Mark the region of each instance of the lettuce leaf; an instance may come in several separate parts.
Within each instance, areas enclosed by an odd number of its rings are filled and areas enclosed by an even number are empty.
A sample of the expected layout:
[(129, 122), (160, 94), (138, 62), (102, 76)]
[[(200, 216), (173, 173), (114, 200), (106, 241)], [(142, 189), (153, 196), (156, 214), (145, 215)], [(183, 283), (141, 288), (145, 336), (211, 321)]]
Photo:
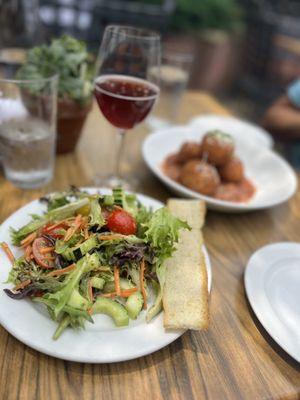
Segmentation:
[(173, 216), (167, 208), (163, 207), (155, 211), (147, 222), (141, 225), (146, 229), (144, 234), (146, 242), (150, 244), (150, 246), (154, 248), (157, 259), (157, 266), (161, 265), (166, 259), (170, 257), (175, 249), (175, 243), (178, 242), (180, 229), (191, 229), (187, 223)]
[(55, 306), (53, 310), (55, 318), (57, 318), (67, 304), (74, 290), (77, 290), (80, 280), (84, 274), (100, 266), (99, 258), (95, 252), (94, 254), (90, 255), (88, 254), (76, 263), (76, 269), (70, 273), (64, 282), (61, 289), (54, 293), (47, 294), (44, 296), (47, 300), (51, 300), (55, 301)]
[(90, 223), (93, 227), (93, 225), (97, 225), (99, 228), (105, 225), (105, 221), (102, 215), (101, 211), (101, 207), (99, 203), (99, 198), (98, 196), (96, 197), (91, 198), (90, 203), (90, 212), (89, 216), (90, 220)]

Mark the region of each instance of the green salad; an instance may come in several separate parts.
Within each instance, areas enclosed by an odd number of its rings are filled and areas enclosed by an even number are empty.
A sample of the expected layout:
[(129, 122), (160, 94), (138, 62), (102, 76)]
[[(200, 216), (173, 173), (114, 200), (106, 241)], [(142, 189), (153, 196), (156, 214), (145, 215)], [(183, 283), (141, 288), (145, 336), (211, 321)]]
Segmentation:
[[(23, 255), (19, 258), (15, 259), (7, 244), (2, 242), (2, 247), (12, 262), (12, 268), (7, 281), (15, 286), (11, 289), (5, 289), (6, 294), (17, 301), (28, 297), (35, 302), (42, 303), (47, 309), (50, 317), (59, 324), (52, 338), (57, 339), (66, 328), (84, 328), (86, 321), (93, 323), (93, 315), (101, 313), (111, 317), (116, 326), (127, 326), (130, 319), (136, 319), (144, 308), (147, 323), (162, 310), (162, 294), (165, 277), (164, 261), (172, 255), (181, 229), (189, 229), (187, 223), (174, 217), (165, 206), (155, 211), (143, 207), (134, 194), (127, 194), (120, 188), (114, 189), (111, 195), (89, 194), (73, 187), (67, 192), (58, 192), (40, 199), (47, 204), (47, 211), (42, 215), (32, 215), (32, 220), (20, 229), (11, 228), (11, 238), (14, 245), (23, 249)], [(150, 302), (150, 293), (156, 297)]]

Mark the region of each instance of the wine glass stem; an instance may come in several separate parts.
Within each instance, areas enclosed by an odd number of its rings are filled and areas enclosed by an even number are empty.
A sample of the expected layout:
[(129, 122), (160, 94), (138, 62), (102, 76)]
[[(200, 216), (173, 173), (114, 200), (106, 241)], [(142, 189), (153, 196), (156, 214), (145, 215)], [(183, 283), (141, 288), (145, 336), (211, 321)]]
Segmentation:
[(116, 177), (121, 177), (120, 170), (122, 153), (123, 153), (124, 144), (125, 130), (123, 129), (119, 129), (117, 132), (117, 147), (115, 165), (115, 169), (114, 173)]

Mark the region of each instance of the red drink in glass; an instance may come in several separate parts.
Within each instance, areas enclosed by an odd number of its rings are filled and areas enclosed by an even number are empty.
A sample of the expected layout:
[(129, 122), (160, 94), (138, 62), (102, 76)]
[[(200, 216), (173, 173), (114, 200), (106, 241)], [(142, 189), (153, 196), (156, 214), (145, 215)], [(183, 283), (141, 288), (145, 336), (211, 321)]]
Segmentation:
[(99, 107), (106, 118), (111, 124), (121, 129), (131, 129), (137, 124), (144, 120), (152, 108), (159, 93), (159, 88), (154, 84), (142, 79), (123, 75), (104, 75), (96, 79), (95, 84), (95, 89), (94, 93), (98, 103)]

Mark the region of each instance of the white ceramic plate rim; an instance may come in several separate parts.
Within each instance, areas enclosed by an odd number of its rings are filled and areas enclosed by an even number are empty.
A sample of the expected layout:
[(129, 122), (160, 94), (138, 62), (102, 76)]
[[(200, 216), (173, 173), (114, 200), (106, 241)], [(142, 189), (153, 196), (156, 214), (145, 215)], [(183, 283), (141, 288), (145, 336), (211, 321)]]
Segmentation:
[[(264, 286), (264, 281), (269, 264), (267, 263), (259, 267), (259, 258), (264, 257), (264, 253), (271, 250), (279, 250), (286, 252), (288, 259), (289, 251), (296, 251), (300, 254), (300, 244), (292, 242), (280, 242), (273, 244), (267, 245), (261, 248), (254, 253), (249, 260), (245, 270), (244, 277), (245, 290), (250, 304), (258, 319), (268, 333), (280, 347), (296, 360), (300, 363), (300, 346), (296, 352), (295, 349), (295, 345), (290, 342), (286, 339), (291, 336), (287, 328), (279, 321), (275, 312), (274, 312), (264, 291), (258, 293), (257, 285), (261, 285)], [(277, 261), (281, 260), (286, 257), (280, 257), (280, 258), (272, 260), (272, 264)], [(280, 330), (275, 328), (280, 325)], [(281, 334), (284, 330), (287, 334)]]
[[(114, 328), (99, 332), (86, 330), (77, 332), (70, 330), (66, 331), (58, 341), (53, 341), (52, 337), (55, 327), (54, 322), (48, 317), (44, 317), (31, 306), (29, 301), (22, 300), (17, 302), (9, 298), (3, 293), (3, 289), (10, 286), (4, 282), (0, 282), (0, 323), (7, 331), (19, 340), (32, 348), (48, 355), (70, 361), (94, 363), (109, 363), (130, 360), (149, 354), (166, 346), (182, 335), (186, 330), (174, 331), (164, 331), (163, 326), (163, 312), (155, 318), (148, 324), (144, 323), (123, 328)], [(9, 226), (17, 227), (23, 225), (28, 219), (28, 212), (41, 211), (42, 207), (39, 202), (35, 200), (20, 208), (2, 223), (0, 229), (0, 242), (4, 239), (13, 247), (7, 238), (7, 231)], [(139, 201), (155, 208), (163, 206), (161, 202), (145, 195), (138, 194)], [(212, 275), (211, 265), (207, 249), (203, 247), (207, 270), (209, 291), (211, 289)], [(6, 279), (10, 267), (5, 255), (0, 252), (1, 266), (4, 270)], [(109, 189), (99, 188), (82, 188), (91, 192), (99, 190), (103, 193), (109, 193)], [(21, 323), (24, 313), (32, 314), (34, 321), (24, 319), (22, 327)], [(92, 351), (90, 351), (84, 341), (91, 343)], [(112, 342), (118, 347), (118, 352), (113, 349)], [(20, 218), (17, 226), (13, 222), (16, 218)], [(106, 347), (112, 347), (112, 353), (107, 352)], [(39, 331), (42, 336), (42, 340), (37, 336)], [(70, 352), (70, 344), (73, 340), (73, 346)], [(46, 328), (38, 323), (47, 324)], [(35, 328), (31, 331), (31, 323)], [(36, 336), (32, 338), (30, 332)], [(126, 349), (127, 345), (130, 350)]]
[(272, 137), (266, 130), (259, 126), (251, 122), (231, 116), (220, 115), (214, 114), (205, 114), (198, 116), (194, 117), (189, 121), (188, 126), (193, 127), (198, 125), (203, 125), (208, 122), (213, 121), (217, 121), (218, 124), (222, 124), (222, 122), (234, 124), (238, 124), (242, 129), (249, 129), (253, 132), (256, 131), (255, 135), (259, 140), (260, 144), (267, 148), (272, 149), (274, 145), (274, 141)]
[(221, 211), (242, 212), (251, 211), (273, 207), (283, 203), (293, 196), (297, 188), (297, 179), (295, 173), (288, 163), (281, 157), (278, 154), (267, 148), (264, 148), (260, 151), (264, 151), (266, 155), (270, 155), (288, 171), (292, 179), (292, 183), (289, 191), (282, 192), (280, 197), (274, 199), (264, 203), (257, 203), (252, 199), (246, 203), (235, 203), (216, 199), (203, 195), (191, 190), (167, 177), (161, 170), (159, 165), (154, 163), (149, 154), (148, 150), (149, 146), (153, 140), (163, 140), (167, 136), (171, 137), (170, 131), (175, 130), (182, 129), (182, 131), (189, 131), (189, 126), (174, 126), (172, 127), (162, 129), (148, 136), (143, 142), (142, 151), (143, 157), (145, 162), (151, 171), (164, 183), (169, 187), (178, 193), (180, 193), (186, 197), (202, 199), (207, 203), (208, 207)]

